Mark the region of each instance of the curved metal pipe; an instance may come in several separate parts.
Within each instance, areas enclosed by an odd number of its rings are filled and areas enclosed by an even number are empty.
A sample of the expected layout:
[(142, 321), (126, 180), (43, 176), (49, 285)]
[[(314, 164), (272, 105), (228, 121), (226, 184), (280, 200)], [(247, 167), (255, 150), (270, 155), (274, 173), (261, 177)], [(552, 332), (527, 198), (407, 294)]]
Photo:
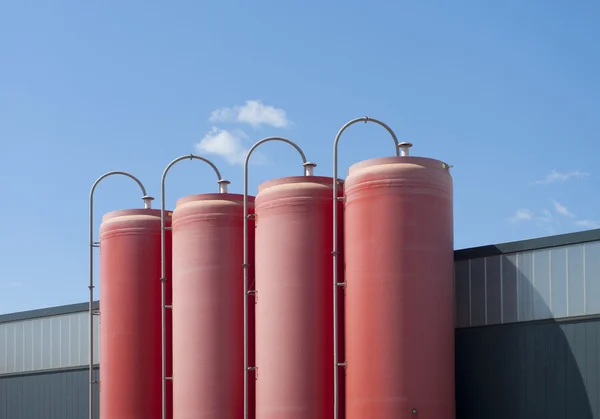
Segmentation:
[(248, 362), (248, 297), (250, 293), (248, 289), (248, 218), (248, 166), (249, 160), (252, 154), (257, 147), (267, 142), (274, 141), (280, 141), (288, 144), (294, 147), (298, 152), (302, 158), (305, 176), (312, 176), (315, 164), (307, 161), (305, 154), (299, 146), (290, 140), (280, 137), (267, 137), (257, 142), (251, 147), (246, 156), (244, 166), (244, 188), (243, 209), (244, 213), (243, 240), (243, 244), (244, 248), (243, 255), (244, 283), (244, 377), (244, 419), (248, 419), (248, 371), (255, 369), (257, 367), (249, 367)]
[(93, 256), (93, 249), (100, 245), (94, 241), (93, 222), (94, 213), (93, 208), (94, 193), (99, 183), (108, 177), (115, 175), (122, 175), (130, 178), (138, 184), (143, 194), (143, 199), (146, 207), (152, 198), (148, 196), (145, 187), (139, 179), (129, 173), (121, 171), (112, 171), (106, 173), (97, 179), (92, 186), (89, 197), (89, 287), (89, 329), (90, 327), (89, 337), (89, 419), (94, 419), (94, 389), (93, 385), (95, 384), (93, 367), (94, 363), (94, 345), (93, 296), (94, 285)]
[(165, 224), (165, 203), (166, 199), (165, 194), (165, 183), (166, 177), (171, 168), (177, 163), (183, 160), (188, 159), (192, 160), (195, 159), (200, 160), (211, 166), (218, 178), (219, 189), (220, 193), (227, 193), (227, 186), (230, 182), (223, 179), (217, 167), (209, 160), (200, 156), (190, 154), (188, 155), (179, 157), (170, 162), (168, 166), (165, 168), (161, 178), (161, 279), (161, 344), (162, 392), (161, 400), (162, 410), (162, 419), (166, 419), (166, 381), (173, 377), (167, 377), (166, 372), (166, 311), (167, 307), (165, 303), (166, 263), (165, 233), (166, 229)]
[(386, 124), (376, 119), (368, 117), (360, 117), (352, 120), (348, 122), (340, 129), (335, 138), (334, 144), (333, 173), (333, 275), (333, 326), (334, 370), (334, 411), (333, 418), (338, 419), (339, 390), (338, 387), (338, 367), (347, 365), (344, 363), (338, 363), (338, 304), (337, 291), (339, 286), (344, 287), (346, 282), (338, 283), (338, 263), (337, 259), (338, 253), (338, 208), (337, 204), (338, 200), (337, 192), (338, 178), (338, 144), (341, 136), (347, 128), (356, 123), (361, 122), (373, 122), (381, 126), (387, 130), (394, 140), (396, 152), (396, 156), (399, 156), (400, 152), (398, 140), (393, 130)]

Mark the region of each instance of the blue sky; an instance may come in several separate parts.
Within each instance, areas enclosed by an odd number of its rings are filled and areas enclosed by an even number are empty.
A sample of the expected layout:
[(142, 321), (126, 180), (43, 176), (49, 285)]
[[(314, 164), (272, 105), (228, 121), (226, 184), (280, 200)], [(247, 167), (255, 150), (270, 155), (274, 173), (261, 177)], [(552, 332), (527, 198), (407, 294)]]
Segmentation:
[[(161, 171), (173, 158), (196, 151), (214, 160), (236, 193), (244, 188), (240, 155), (261, 137), (276, 135), (294, 139), (317, 165), (316, 174), (332, 176), (332, 143), (337, 130), (349, 119), (369, 115), (392, 125), (401, 140), (415, 143), (411, 154), (436, 158), (454, 165), (456, 248), (461, 248), (600, 227), (600, 201), (597, 163), (600, 93), (599, 3), (591, 1), (415, 2), (287, 2), (99, 1), (4, 1), (0, 7), (0, 189), (3, 199), (0, 215), (4, 222), (0, 243), (0, 313), (87, 301), (88, 261), (88, 192), (95, 178), (110, 170), (128, 170), (140, 178), (158, 201)], [(340, 148), (341, 177), (353, 162), (394, 153), (388, 134), (377, 126), (360, 124), (347, 131)], [(300, 158), (285, 144), (264, 145), (251, 169), (251, 192), (264, 180), (301, 173)], [(169, 208), (180, 196), (217, 190), (214, 174), (199, 162), (182, 162), (172, 171), (166, 188)], [(96, 195), (96, 232), (104, 212), (141, 205), (136, 184), (116, 177), (103, 183)]]

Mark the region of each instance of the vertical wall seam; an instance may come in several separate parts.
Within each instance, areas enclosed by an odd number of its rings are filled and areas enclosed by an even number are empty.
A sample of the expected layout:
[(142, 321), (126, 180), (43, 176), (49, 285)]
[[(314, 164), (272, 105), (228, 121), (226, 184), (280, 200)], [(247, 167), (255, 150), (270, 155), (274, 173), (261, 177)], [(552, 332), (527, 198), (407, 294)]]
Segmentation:
[(552, 250), (549, 250), (549, 261), (548, 265), (549, 279), (548, 277), (549, 283), (549, 304), (550, 318), (554, 318), (553, 305), (552, 284), (552, 276), (553, 278), (552, 270)]
[(539, 293), (536, 287), (535, 259), (535, 252), (531, 252), (531, 267), (530, 271), (531, 279), (531, 290), (528, 303), (529, 308), (530, 320), (536, 320), (536, 306), (535, 302), (536, 300), (535, 295)]
[(566, 316), (568, 317), (570, 312), (569, 297), (569, 247), (565, 247), (565, 276), (566, 282), (565, 280), (566, 296)]
[(515, 257), (516, 279), (516, 308), (517, 308), (516, 312), (517, 322), (521, 321), (520, 320), (520, 291), (519, 286), (520, 288), (521, 277), (519, 267), (519, 254), (515, 253)]
[(36, 370), (35, 369), (35, 355), (36, 351), (35, 338), (35, 321), (36, 320), (32, 319), (28, 322), (30, 322), (30, 329), (31, 329), (29, 333), (30, 337), (31, 349), (31, 353), (29, 356), (30, 366), (30, 371)]
[(487, 306), (487, 257), (483, 257), (483, 266), (484, 272), (483, 270), (484, 276), (483, 274), (484, 290), (484, 325), (488, 325)]
[(12, 363), (14, 370), (13, 372), (18, 372), (17, 365), (17, 351), (18, 353), (17, 341), (16, 336), (17, 338), (17, 323), (13, 323), (13, 335), (12, 339), (13, 347), (13, 358)]
[(471, 267), (471, 261), (469, 258), (468, 263), (468, 269), (469, 289), (469, 326), (472, 326), (472, 293), (471, 288), (472, 288)]
[(583, 313), (587, 315), (587, 288), (586, 284), (587, 280), (586, 273), (586, 252), (587, 246), (584, 242), (583, 247), (582, 257), (583, 271)]
[(454, 325), (455, 329), (458, 328), (459, 324), (458, 317), (459, 305), (459, 301), (457, 289), (457, 274), (456, 261), (454, 264), (454, 271), (453, 269), (454, 275)]
[(53, 347), (52, 343), (53, 337), (53, 325), (52, 318), (50, 317), (48, 318), (47, 318), (49, 326), (49, 368), (52, 368), (53, 354)]
[(503, 276), (503, 268), (504, 256), (501, 255), (500, 258), (500, 318), (500, 323), (503, 324), (504, 322), (504, 305), (503, 286), (504, 279)]
[(25, 327), (26, 321), (22, 323), (22, 350), (22, 360), (21, 371), (26, 371), (25, 364), (26, 366), (26, 350), (25, 352), (26, 344), (26, 329)]

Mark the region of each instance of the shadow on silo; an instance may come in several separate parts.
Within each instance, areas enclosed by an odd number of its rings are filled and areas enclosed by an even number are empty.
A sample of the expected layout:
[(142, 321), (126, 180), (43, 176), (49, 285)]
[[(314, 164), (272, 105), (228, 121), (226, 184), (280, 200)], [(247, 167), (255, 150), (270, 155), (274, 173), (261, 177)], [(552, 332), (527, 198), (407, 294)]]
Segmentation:
[[(483, 258), (471, 260), (469, 268), (470, 280), (470, 299), (469, 316), (472, 327), (456, 329), (456, 419), (583, 419), (600, 418), (596, 396), (599, 389), (597, 355), (600, 348), (600, 319), (560, 321), (551, 320), (525, 321), (521, 319), (548, 318), (551, 312), (545, 300), (526, 277), (523, 268), (517, 269), (514, 256), (498, 255), (495, 260), (502, 267), (489, 266), (490, 257), (483, 263), (486, 283), (484, 298), (486, 323), (496, 323), (488, 318), (494, 316), (494, 299), (489, 297), (490, 287), (495, 287), (494, 276), (498, 277), (503, 324), (477, 326), (472, 313), (478, 311), (476, 300), (479, 287), (473, 284), (480, 279), (472, 273)], [(514, 281), (514, 290), (517, 294), (514, 304), (510, 302), (511, 281)], [(525, 299), (532, 302), (531, 308), (521, 306), (516, 302)], [(588, 394), (593, 394), (593, 404)]]

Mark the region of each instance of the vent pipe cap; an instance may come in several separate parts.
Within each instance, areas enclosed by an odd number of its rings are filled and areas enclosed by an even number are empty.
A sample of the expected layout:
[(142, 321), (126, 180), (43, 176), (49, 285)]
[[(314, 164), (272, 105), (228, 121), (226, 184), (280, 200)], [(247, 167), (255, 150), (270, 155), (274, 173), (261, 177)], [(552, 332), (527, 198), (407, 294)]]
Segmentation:
[(227, 180), (222, 179), (218, 181), (219, 187), (219, 193), (228, 193), (228, 186), (231, 182)]
[(316, 164), (311, 162), (307, 162), (303, 164), (304, 168), (304, 175), (307, 176), (314, 176), (314, 168), (318, 165)]
[(400, 155), (403, 156), (409, 156), (409, 150), (413, 145), (412, 143), (408, 142), (402, 142), (398, 144), (398, 148), (400, 149)]
[(142, 199), (144, 202), (144, 208), (147, 209), (151, 209), (152, 207), (152, 202), (155, 198), (151, 196), (146, 195), (142, 197)]

